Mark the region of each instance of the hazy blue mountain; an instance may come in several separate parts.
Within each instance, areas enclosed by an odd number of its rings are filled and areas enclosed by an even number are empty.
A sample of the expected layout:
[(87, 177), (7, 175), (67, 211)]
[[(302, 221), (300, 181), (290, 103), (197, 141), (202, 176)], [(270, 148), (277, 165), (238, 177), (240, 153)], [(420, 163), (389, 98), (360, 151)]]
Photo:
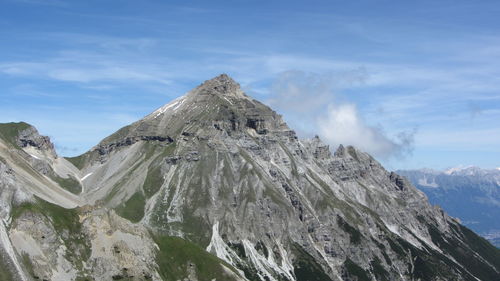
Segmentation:
[(497, 246), (500, 246), (500, 169), (493, 169), (487, 170), (474, 167), (462, 167), (460, 168), (454, 168), (444, 171), (438, 171), (427, 169), (398, 171), (396, 172), (407, 177), (416, 187), (425, 192), (432, 204), (436, 204), (440, 206), (452, 216), (459, 218), (462, 223), (488, 239)]

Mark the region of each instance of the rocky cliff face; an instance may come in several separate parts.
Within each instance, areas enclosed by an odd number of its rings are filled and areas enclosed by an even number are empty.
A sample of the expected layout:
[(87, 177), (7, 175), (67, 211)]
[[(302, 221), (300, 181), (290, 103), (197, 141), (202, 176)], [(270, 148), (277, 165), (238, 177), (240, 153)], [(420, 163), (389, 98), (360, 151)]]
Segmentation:
[[(500, 276), (500, 252), (439, 209), (430, 205), (425, 196), (401, 176), (387, 171), (371, 156), (352, 147), (340, 147), (332, 154), (319, 138), (299, 140), (295, 134), (273, 110), (244, 94), (237, 83), (224, 74), (205, 83), (140, 120), (118, 131), (81, 156), (65, 160), (45, 152), (47, 147), (28, 144), (29, 150), (16, 142), (5, 143), (1, 151), (4, 165), (14, 167), (11, 178), (2, 176), (2, 200), (12, 208), (4, 213), (3, 244), (9, 265), (14, 274), (50, 280), (109, 280), (114, 279), (145, 280), (476, 280), (497, 280)], [(10, 194), (22, 187), (17, 181), (24, 169), (33, 169), (34, 177), (28, 177), (23, 199), (15, 200)], [(74, 178), (81, 188), (72, 193), (50, 178), (53, 174), (62, 179)], [(46, 163), (48, 171), (31, 168), (30, 152)], [(41, 191), (35, 188), (38, 177), (55, 183), (51, 189), (40, 186)], [(58, 200), (42, 196), (53, 192), (64, 194)]]

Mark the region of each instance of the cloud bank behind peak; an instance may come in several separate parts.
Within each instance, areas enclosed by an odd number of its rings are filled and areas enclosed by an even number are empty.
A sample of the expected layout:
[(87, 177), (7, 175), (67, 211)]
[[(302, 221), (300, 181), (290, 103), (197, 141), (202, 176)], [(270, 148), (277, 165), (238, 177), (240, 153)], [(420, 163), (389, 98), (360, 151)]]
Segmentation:
[(268, 101), (269, 104), (285, 114), (292, 126), (297, 128), (299, 134), (306, 135), (318, 133), (321, 138), (333, 147), (340, 145), (352, 145), (381, 159), (398, 158), (405, 157), (412, 153), (416, 129), (399, 132), (392, 137), (388, 136), (384, 127), (380, 125), (369, 124), (354, 102), (348, 101), (342, 93), (344, 89), (353, 88), (365, 82), (367, 75), (363, 68), (356, 69), (318, 74), (299, 71), (288, 71), (281, 73), (272, 85), (272, 94)]

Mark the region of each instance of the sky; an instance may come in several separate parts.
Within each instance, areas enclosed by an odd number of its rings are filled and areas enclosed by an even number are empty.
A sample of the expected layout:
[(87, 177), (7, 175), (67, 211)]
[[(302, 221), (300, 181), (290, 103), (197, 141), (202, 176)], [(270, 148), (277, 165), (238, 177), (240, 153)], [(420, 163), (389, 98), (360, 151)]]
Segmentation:
[(72, 156), (81, 154), (121, 127), (139, 119), (203, 82), (224, 72), (239, 82), (246, 93), (274, 108), (303, 139), (317, 135), (334, 150), (339, 144), (351, 144), (373, 155), (389, 169), (432, 168), (436, 169), (472, 165), (487, 168), (500, 167), (500, 16), (500, 1), (286, 1), (130, 1), (0, 0), (0, 122), (24, 121), (36, 126), (41, 133), (51, 137), (60, 156)]

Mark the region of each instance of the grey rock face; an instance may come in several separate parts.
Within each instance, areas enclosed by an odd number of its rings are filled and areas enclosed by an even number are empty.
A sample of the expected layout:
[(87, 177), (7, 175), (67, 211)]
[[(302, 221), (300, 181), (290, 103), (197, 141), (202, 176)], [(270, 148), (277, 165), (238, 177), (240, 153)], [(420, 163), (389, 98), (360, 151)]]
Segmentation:
[(51, 154), (54, 158), (57, 157), (53, 144), (51, 142), (49, 137), (40, 135), (37, 130), (33, 126), (28, 128), (20, 131), (16, 141), (19, 146), (24, 148), (30, 146), (34, 147), (40, 150), (46, 151)]
[[(89, 274), (98, 280), (105, 280), (117, 268), (125, 267), (135, 275), (147, 269), (159, 280), (338, 280), (493, 280), (500, 276), (499, 252), (439, 209), (430, 205), (425, 195), (398, 175), (387, 171), (371, 156), (350, 146), (341, 146), (334, 152), (317, 137), (310, 140), (300, 140), (275, 111), (244, 94), (237, 83), (225, 74), (205, 83), (140, 120), (117, 131), (84, 155), (69, 160), (79, 168), (84, 191), (79, 197), (82, 203), (92, 205), (90, 214), (77, 212), (82, 218), (80, 233), (90, 245), (91, 256), (82, 258), (86, 265), (77, 274)], [(118, 258), (108, 251), (111, 245), (117, 244), (114, 233), (127, 230), (138, 239), (127, 236), (126, 258)], [(171, 254), (187, 251), (191, 256), (176, 256), (163, 261), (164, 253)], [(200, 255), (204, 262), (214, 261), (213, 270), (205, 271)], [(145, 245), (141, 252), (135, 247), (140, 241)], [(168, 251), (183, 244), (183, 251)], [(101, 267), (105, 260), (109, 267)]]

